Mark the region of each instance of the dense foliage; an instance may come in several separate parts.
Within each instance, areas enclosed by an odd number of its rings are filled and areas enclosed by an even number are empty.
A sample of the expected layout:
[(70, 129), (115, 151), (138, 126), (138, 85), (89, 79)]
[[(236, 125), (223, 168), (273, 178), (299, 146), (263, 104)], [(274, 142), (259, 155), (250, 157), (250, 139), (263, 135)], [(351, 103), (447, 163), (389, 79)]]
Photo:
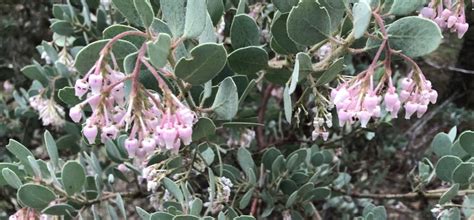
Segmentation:
[[(30, 85), (21, 87), (14, 76), (4, 80), (0, 98), (0, 137), (19, 137), (14, 133), (23, 130), (29, 134), (23, 143), (10, 138), (0, 164), (0, 185), (6, 190), (0, 206), (9, 209), (2, 214), (13, 219), (99, 219), (103, 218), (120, 219), (268, 219), (388, 219), (386, 205), (403, 206), (403, 200), (425, 201), (428, 216), (444, 219), (459, 219), (473, 215), (474, 193), (471, 189), (474, 166), (474, 131), (458, 131), (457, 127), (435, 136), (424, 158), (411, 166), (411, 173), (401, 173), (409, 187), (403, 192), (380, 193), (376, 188), (387, 173), (370, 172), (386, 165), (386, 159), (396, 158), (396, 152), (403, 140), (385, 130), (399, 117), (403, 119), (430, 117), (429, 108), (437, 103), (439, 94), (416, 59), (434, 53), (443, 41), (443, 34), (454, 33), (460, 40), (468, 30), (464, 1), (456, 0), (409, 1), (395, 0), (275, 0), (271, 1), (233, 0), (72, 0), (51, 6), (50, 28), (53, 33), (51, 42), (44, 41), (36, 48), (42, 60), (35, 60), (21, 70)], [(381, 144), (382, 148), (352, 148), (369, 143)], [(28, 127), (30, 122), (39, 120), (42, 126)], [(370, 165), (368, 157), (380, 161)], [(462, 119), (474, 119), (470, 114)]]

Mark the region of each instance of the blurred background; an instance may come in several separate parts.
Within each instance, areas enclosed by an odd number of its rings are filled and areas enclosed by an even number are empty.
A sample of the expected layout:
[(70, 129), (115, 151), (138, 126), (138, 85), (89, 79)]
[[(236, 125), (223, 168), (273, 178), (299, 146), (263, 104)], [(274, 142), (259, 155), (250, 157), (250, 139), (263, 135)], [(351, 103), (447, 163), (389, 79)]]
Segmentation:
[[(342, 150), (341, 159), (346, 162), (347, 172), (352, 174), (352, 182), (360, 184), (359, 188), (370, 188), (375, 190), (370, 193), (403, 193), (411, 191), (412, 184), (407, 177), (423, 157), (430, 156), (429, 147), (434, 135), (440, 132), (448, 132), (453, 126), (457, 126), (458, 132), (474, 128), (474, 29), (472, 27), (461, 41), (454, 35), (446, 34), (442, 45), (437, 51), (430, 55), (417, 60), (428, 79), (432, 81), (434, 87), (439, 93), (438, 101), (423, 118), (407, 121), (402, 119), (393, 121), (389, 124), (382, 124), (373, 131), (373, 135), (355, 132), (347, 137), (350, 141), (345, 141), (343, 146), (337, 146)], [(8, 90), (8, 85), (14, 85), (15, 89), (29, 87), (31, 83), (19, 70), (24, 66), (30, 64), (34, 59), (38, 62), (43, 62), (35, 47), (43, 41), (51, 41), (52, 33), (49, 29), (52, 5), (63, 1), (41, 0), (0, 0), (0, 83), (4, 85), (0, 90)], [(15, 113), (10, 111), (8, 105), (14, 105), (12, 96), (4, 96), (0, 91), (0, 162), (6, 153), (4, 147), (11, 137), (33, 149), (40, 145), (43, 128), (35, 115), (31, 117), (15, 117)], [(432, 215), (428, 207), (429, 201), (419, 200), (415, 201), (398, 202), (384, 201), (392, 219), (405, 219), (409, 217), (424, 219)], [(4, 200), (0, 199), (0, 210), (13, 211), (13, 206)], [(471, 26), (473, 26), (473, 10), (465, 10)], [(0, 188), (0, 198), (6, 198), (8, 194), (7, 189)]]

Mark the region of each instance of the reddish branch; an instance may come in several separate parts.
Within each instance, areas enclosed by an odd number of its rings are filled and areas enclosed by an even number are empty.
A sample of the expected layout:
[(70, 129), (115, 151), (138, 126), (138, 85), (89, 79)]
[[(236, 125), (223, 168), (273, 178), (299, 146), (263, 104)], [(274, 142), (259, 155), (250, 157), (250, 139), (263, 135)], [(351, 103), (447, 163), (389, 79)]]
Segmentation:
[[(258, 110), (258, 123), (263, 124), (265, 123), (265, 115), (267, 107), (268, 102), (271, 96), (271, 93), (274, 88), (274, 85), (270, 84), (271, 85), (268, 85), (263, 94), (262, 102), (261, 105)], [(265, 146), (265, 141), (264, 126), (258, 126), (256, 129), (257, 143), (260, 150), (262, 150)]]

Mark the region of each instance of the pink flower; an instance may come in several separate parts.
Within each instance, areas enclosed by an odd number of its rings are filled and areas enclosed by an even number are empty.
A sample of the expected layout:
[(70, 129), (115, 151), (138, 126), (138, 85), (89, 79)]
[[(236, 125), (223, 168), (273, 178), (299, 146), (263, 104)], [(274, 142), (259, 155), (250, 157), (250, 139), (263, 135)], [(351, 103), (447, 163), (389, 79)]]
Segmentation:
[(75, 97), (76, 95), (79, 99), (80, 98), (89, 91), (89, 87), (88, 83), (80, 79), (76, 81), (75, 84), (74, 89), (75, 87)]
[(411, 101), (410, 101), (405, 104), (405, 119), (410, 119), (412, 115), (416, 112), (418, 108), (418, 104)]
[(130, 139), (129, 138), (125, 140), (124, 145), (127, 151), (130, 158), (133, 158), (136, 154), (137, 150), (139, 146), (138, 141), (136, 138)]
[(81, 120), (82, 116), (82, 110), (80, 106), (81, 105), (77, 105), (73, 107), (72, 107), (69, 112), (69, 115), (72, 120), (77, 123)]
[(95, 143), (95, 140), (97, 136), (98, 132), (97, 126), (91, 125), (89, 125), (83, 128), (83, 133), (87, 140), (88, 140), (89, 144), (91, 144)]

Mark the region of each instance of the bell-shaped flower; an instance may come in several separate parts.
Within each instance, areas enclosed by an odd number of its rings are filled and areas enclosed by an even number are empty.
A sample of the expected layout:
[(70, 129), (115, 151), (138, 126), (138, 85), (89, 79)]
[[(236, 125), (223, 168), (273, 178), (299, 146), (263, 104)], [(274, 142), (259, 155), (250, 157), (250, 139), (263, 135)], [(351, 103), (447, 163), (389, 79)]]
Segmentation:
[(95, 139), (96, 139), (98, 133), (98, 129), (97, 126), (93, 125), (88, 125), (83, 128), (83, 133), (84, 137), (88, 140), (89, 144), (91, 144), (95, 143)]
[(75, 90), (75, 96), (79, 98), (80, 98), (85, 94), (88, 92), (89, 88), (89, 84), (83, 80), (79, 79), (77, 80), (76, 80), (74, 88)]
[(81, 120), (82, 116), (82, 110), (80, 106), (81, 105), (77, 105), (73, 107), (69, 110), (69, 115), (72, 120), (76, 123), (77, 123)]
[(102, 89), (103, 82), (103, 78), (101, 74), (91, 74), (88, 79), (89, 85), (93, 94), (99, 94), (101, 89)]
[(127, 151), (130, 158), (136, 157), (134, 156), (136, 155), (139, 145), (138, 140), (135, 138), (129, 139), (131, 138), (127, 138), (124, 142), (124, 145)]
[(180, 126), (178, 129), (179, 136), (184, 145), (189, 145), (192, 141), (192, 127), (182, 125), (184, 126)]

